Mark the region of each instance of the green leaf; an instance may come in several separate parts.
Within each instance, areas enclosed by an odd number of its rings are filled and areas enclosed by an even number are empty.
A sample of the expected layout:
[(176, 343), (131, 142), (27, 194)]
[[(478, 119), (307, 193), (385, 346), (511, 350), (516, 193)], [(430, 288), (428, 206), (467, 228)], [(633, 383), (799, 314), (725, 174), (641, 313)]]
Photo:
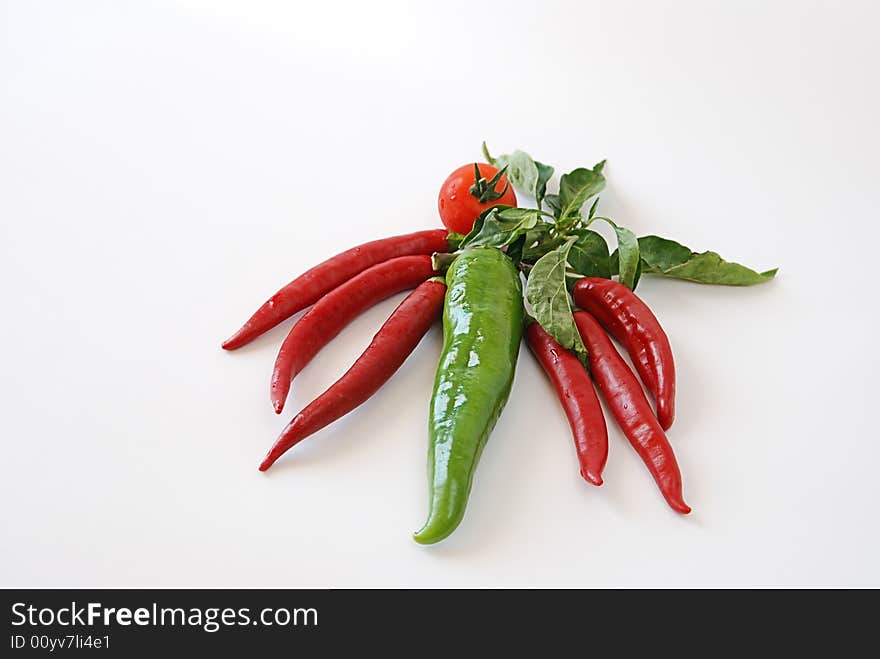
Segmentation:
[(525, 236), (525, 240), (523, 252), (523, 259), (529, 262), (534, 262), (559, 245), (558, 240), (552, 237), (550, 231), (551, 225), (541, 222), (527, 232)]
[(651, 235), (640, 238), (641, 256), (646, 264), (646, 272), (651, 274), (706, 284), (742, 286), (759, 284), (773, 279), (779, 269), (774, 269), (763, 272), (758, 272), (740, 264), (726, 261), (715, 252), (710, 251), (697, 253), (675, 241)]
[(509, 245), (506, 252), (508, 257), (518, 266), (522, 260), (523, 250), (526, 239), (526, 235), (522, 235), (513, 242), (513, 243)]
[(562, 209), (561, 201), (558, 194), (547, 194), (544, 198), (544, 200), (547, 204), (553, 211), (555, 216), (558, 217), (560, 216)]
[(494, 209), (498, 217), (505, 221), (518, 221), (530, 217), (540, 218), (541, 214), (537, 209), (520, 207), (502, 206), (495, 206)]
[(582, 363), (587, 364), (587, 352), (573, 319), (571, 303), (566, 285), (566, 266), (570, 251), (578, 237), (571, 237), (563, 245), (541, 257), (530, 271), (526, 287), (526, 297), (538, 322), (561, 346), (575, 351)]
[(739, 286), (747, 286), (765, 282), (774, 278), (778, 270), (777, 268), (760, 273), (737, 263), (724, 261), (716, 252), (694, 253), (688, 261), (660, 273), (652, 272), (667, 277), (681, 279), (698, 283), (709, 284)]
[(485, 246), (502, 247), (511, 244), (537, 225), (541, 213), (536, 209), (497, 206), (483, 213), (477, 221), (472, 232), (467, 235), (461, 243), (460, 248), (479, 245)]
[(507, 176), (512, 185), (519, 191), (535, 197), (539, 176), (539, 172), (536, 164), (528, 154), (522, 151), (518, 150), (509, 155), (508, 164)]
[(643, 273), (643, 266), (645, 262), (641, 259), (639, 259), (634, 278), (632, 291), (633, 290), (634, 292), (640, 280)]
[(455, 251), (459, 249), (462, 242), (466, 236), (462, 234), (455, 232), (449, 232), (447, 236), (447, 240), (449, 247), (449, 251)]
[[(636, 274), (634, 280), (634, 288), (638, 284), (643, 274), (654, 274), (644, 260), (640, 259), (636, 270)], [(619, 255), (617, 249), (610, 255), (610, 268), (612, 276), (619, 274), (619, 261), (618, 259)]]
[(537, 203), (537, 207), (541, 208), (541, 203), (545, 196), (547, 184), (554, 173), (554, 168), (550, 166), (537, 161), (533, 161), (538, 171), (538, 178), (535, 188), (534, 197)]
[(693, 253), (690, 249), (674, 241), (652, 235), (639, 238), (641, 256), (651, 271), (657, 270), (659, 273), (688, 261)]
[(601, 172), (604, 162), (597, 164), (596, 169), (578, 168), (566, 174), (561, 177), (559, 195), (561, 210), (561, 217), (565, 218), (578, 213), (588, 199), (601, 191), (605, 185), (605, 179)]
[[(685, 280), (705, 284), (741, 286), (755, 285), (773, 279), (778, 269), (759, 272), (737, 263), (725, 261), (719, 254), (710, 251), (697, 253), (675, 241), (653, 235), (638, 238), (642, 268), (645, 274)], [(616, 252), (612, 257), (612, 272), (616, 269)]]
[(577, 235), (577, 240), (572, 246), (568, 256), (568, 263), (575, 272), (583, 276), (610, 278), (611, 274), (609, 249), (606, 240), (598, 233), (588, 229), (583, 229), (572, 232)]
[(631, 290), (635, 290), (638, 279), (639, 271), (640, 249), (639, 242), (633, 232), (624, 227), (620, 227), (615, 224), (614, 228), (618, 241), (618, 265), (620, 278), (620, 282)]
[(489, 208), (478, 216), (475, 221), (471, 231), (458, 241), (458, 245), (457, 248), (460, 249), (476, 236), (479, 234), (482, 229), (486, 217), (491, 213), (495, 212), (495, 208)]
[(486, 161), (498, 168), (508, 166), (507, 175), (510, 182), (517, 190), (534, 198), (539, 208), (546, 193), (546, 186), (554, 172), (554, 168), (545, 164), (533, 160), (528, 153), (518, 150), (509, 155), (505, 154), (495, 157), (491, 155), (485, 142), (482, 142), (482, 151)]

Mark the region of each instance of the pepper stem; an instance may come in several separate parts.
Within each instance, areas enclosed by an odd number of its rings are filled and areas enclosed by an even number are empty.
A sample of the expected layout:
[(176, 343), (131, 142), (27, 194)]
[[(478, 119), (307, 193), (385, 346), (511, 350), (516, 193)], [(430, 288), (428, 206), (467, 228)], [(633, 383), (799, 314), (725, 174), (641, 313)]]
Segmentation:
[(445, 272), (457, 256), (456, 254), (434, 252), (431, 258), (432, 268), (437, 272)]

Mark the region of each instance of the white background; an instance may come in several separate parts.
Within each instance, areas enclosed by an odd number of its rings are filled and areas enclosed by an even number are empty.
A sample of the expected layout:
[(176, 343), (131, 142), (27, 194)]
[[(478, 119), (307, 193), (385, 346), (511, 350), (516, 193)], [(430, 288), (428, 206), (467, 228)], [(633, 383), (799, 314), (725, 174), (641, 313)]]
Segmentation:
[[(0, 586), (880, 586), (877, 300), (878, 60), (880, 11), (874, 2), (769, 2), (243, 3), (165, 2), (0, 2), (0, 289), (2, 304), (0, 387)], [(648, 474), (613, 424), (605, 486), (595, 489), (580, 479), (566, 422), (553, 392), (529, 352), (522, 352), (511, 400), (483, 455), (466, 520), (450, 540), (426, 549), (409, 539), (426, 514), (426, 413), (440, 339), (436, 328), (374, 400), (293, 450), (266, 476), (255, 467), (288, 418), (344, 372), (402, 296), (379, 305), (352, 324), (296, 379), (284, 418), (274, 416), (268, 398), (269, 372), (288, 323), (234, 354), (218, 346), (273, 290), (319, 260), (362, 241), (437, 225), (436, 192), (449, 170), (478, 157), (482, 138), (498, 152), (521, 148), (563, 170), (609, 158), (602, 210), (640, 234), (658, 233), (760, 269), (781, 266), (776, 282), (744, 290), (646, 279), (640, 289), (673, 339), (679, 375), (678, 419), (670, 434), (682, 467), (691, 517), (668, 511)]]

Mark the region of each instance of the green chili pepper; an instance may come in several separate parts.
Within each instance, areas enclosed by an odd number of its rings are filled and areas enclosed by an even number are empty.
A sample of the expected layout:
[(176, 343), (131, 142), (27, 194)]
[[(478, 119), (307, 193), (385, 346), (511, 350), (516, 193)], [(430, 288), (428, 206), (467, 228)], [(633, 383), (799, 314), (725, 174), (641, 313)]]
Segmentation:
[(477, 247), (463, 251), (447, 271), (447, 290), (443, 317), (444, 339), (443, 349), (436, 376), (430, 411), (429, 479), (430, 487), (430, 511), (426, 523), (413, 537), (418, 543), (429, 544), (437, 542), (452, 534), (464, 515), (475, 469), (483, 448), (507, 400), (511, 388), (521, 339), (524, 315), (520, 277), (511, 260), (495, 247)]

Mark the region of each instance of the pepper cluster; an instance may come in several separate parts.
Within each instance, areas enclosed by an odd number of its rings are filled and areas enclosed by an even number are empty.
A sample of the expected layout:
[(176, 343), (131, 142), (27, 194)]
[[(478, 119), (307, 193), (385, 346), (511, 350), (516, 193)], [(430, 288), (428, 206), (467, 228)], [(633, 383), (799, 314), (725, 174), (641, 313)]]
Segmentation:
[[(706, 252), (697, 254), (676, 242), (654, 236), (639, 238), (608, 218), (596, 215), (596, 201), (584, 215), (581, 208), (604, 187), (603, 161), (591, 169), (579, 168), (561, 177), (558, 194), (546, 194), (554, 170), (520, 151), (493, 159), (483, 145), (487, 163), (466, 165), (454, 171), (440, 190), (439, 211), (448, 230), (430, 230), (378, 240), (352, 248), (312, 268), (279, 290), (222, 347), (230, 351), (242, 346), (302, 310), (311, 307), (290, 330), (280, 349), (271, 378), (271, 400), (276, 413), (282, 412), (293, 379), (330, 340), (364, 310), (400, 291), (412, 290), (381, 327), (365, 351), (336, 383), (292, 418), (258, 467), (264, 472), (290, 448), (365, 402), (393, 375), (442, 313), (443, 345), (429, 411), (429, 515), (414, 540), (428, 545), (448, 537), (462, 521), (480, 454), (508, 399), (522, 336), (550, 378), (570, 424), (583, 478), (599, 486), (608, 453), (608, 436), (597, 388), (624, 434), (641, 457), (670, 507), (683, 515), (691, 511), (683, 499), (681, 473), (666, 434), (675, 415), (675, 368), (669, 340), (652, 311), (633, 291), (643, 273), (713, 284), (748, 285), (772, 279), (776, 270), (759, 273)], [(588, 227), (599, 219), (613, 225), (619, 243), (611, 254), (603, 237)], [(537, 208), (518, 208), (513, 188), (535, 199)], [(639, 376), (641, 384), (612, 343), (609, 335), (625, 348)], [(656, 414), (643, 390), (642, 383), (655, 401)], [(523, 278), (530, 315), (524, 309)]]

